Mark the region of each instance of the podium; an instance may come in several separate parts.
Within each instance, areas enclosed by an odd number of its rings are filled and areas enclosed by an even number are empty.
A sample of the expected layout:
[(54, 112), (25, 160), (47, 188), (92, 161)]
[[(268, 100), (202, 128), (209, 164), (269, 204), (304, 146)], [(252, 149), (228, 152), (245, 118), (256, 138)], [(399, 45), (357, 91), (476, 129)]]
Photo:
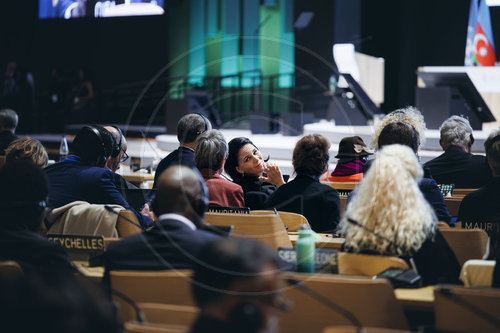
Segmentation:
[(420, 67), (417, 72), (418, 80), (416, 91), (416, 105), (424, 115), (428, 129), (437, 129), (445, 119), (452, 115), (463, 115), (468, 117), (473, 129), (477, 130), (497, 128), (500, 124), (500, 67)]

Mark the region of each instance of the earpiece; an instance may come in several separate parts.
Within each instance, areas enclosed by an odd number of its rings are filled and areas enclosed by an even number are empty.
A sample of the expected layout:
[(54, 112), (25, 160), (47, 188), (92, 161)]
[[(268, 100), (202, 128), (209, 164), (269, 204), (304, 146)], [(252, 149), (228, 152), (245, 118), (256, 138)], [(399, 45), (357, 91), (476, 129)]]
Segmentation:
[[(113, 158), (118, 156), (121, 150), (122, 142), (123, 135), (121, 130), (118, 127), (114, 126), (110, 126), (117, 130), (119, 134), (119, 142), (117, 143), (114, 141), (115, 145), (114, 143), (111, 154), (111, 158), (112, 156)], [(114, 137), (112, 138), (114, 139)]]
[(97, 128), (94, 127), (89, 125), (87, 125), (83, 128), (87, 128), (95, 134), (100, 144), (102, 150), (100, 155), (99, 164), (100, 167), (104, 167), (105, 164), (107, 159), (105, 146), (104, 141), (100, 133)]
[(198, 135), (202, 135), (200, 134), (207, 132), (209, 128), (208, 124), (207, 119), (205, 116), (200, 113), (194, 113), (200, 116), (203, 120), (205, 125), (205, 129), (202, 131), (200, 131), (196, 134)]
[(248, 303), (242, 303), (236, 306), (230, 311), (229, 316), (230, 321), (232, 329), (238, 332), (259, 332), (261, 329), (264, 323), (263, 315), (259, 309), (255, 304), (246, 302)]

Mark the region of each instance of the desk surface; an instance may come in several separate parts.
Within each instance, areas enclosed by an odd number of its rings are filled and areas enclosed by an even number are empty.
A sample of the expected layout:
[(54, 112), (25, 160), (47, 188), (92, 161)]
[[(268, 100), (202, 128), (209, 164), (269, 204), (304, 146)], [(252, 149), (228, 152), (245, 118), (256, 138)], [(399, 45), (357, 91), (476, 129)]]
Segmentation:
[[(321, 241), (317, 242), (316, 243), (316, 248), (324, 248), (337, 249), (341, 249), (342, 245), (344, 244), (345, 240), (344, 238), (335, 238), (330, 234), (317, 233), (321, 237)], [(293, 246), (295, 246), (295, 243), (298, 238), (298, 233), (296, 232), (289, 232), (288, 234)]]
[(428, 309), (433, 307), (434, 299), (434, 286), (428, 286), (420, 288), (412, 289), (402, 289), (404, 288), (395, 289), (394, 292), (396, 298), (399, 302), (404, 308), (409, 308)]

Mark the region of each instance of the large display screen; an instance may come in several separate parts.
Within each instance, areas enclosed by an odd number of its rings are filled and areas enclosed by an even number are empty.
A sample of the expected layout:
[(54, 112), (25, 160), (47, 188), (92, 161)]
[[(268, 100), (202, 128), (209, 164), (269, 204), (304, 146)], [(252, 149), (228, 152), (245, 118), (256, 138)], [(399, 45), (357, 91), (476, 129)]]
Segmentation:
[(49, 19), (54, 18), (69, 19), (87, 17), (95, 18), (108, 17), (139, 16), (154, 15), (162, 15), (164, 12), (164, 0), (115, 0), (111, 1), (107, 0), (39, 0), (39, 19)]

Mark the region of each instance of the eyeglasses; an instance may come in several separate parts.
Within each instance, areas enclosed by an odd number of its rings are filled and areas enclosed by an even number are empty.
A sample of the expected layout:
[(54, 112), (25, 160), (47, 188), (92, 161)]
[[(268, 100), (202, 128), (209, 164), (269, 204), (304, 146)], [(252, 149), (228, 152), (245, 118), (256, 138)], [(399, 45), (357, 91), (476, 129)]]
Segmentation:
[(121, 149), (123, 152), (124, 153), (120, 160), (121, 163), (123, 163), (129, 159), (129, 155), (122, 149)]

